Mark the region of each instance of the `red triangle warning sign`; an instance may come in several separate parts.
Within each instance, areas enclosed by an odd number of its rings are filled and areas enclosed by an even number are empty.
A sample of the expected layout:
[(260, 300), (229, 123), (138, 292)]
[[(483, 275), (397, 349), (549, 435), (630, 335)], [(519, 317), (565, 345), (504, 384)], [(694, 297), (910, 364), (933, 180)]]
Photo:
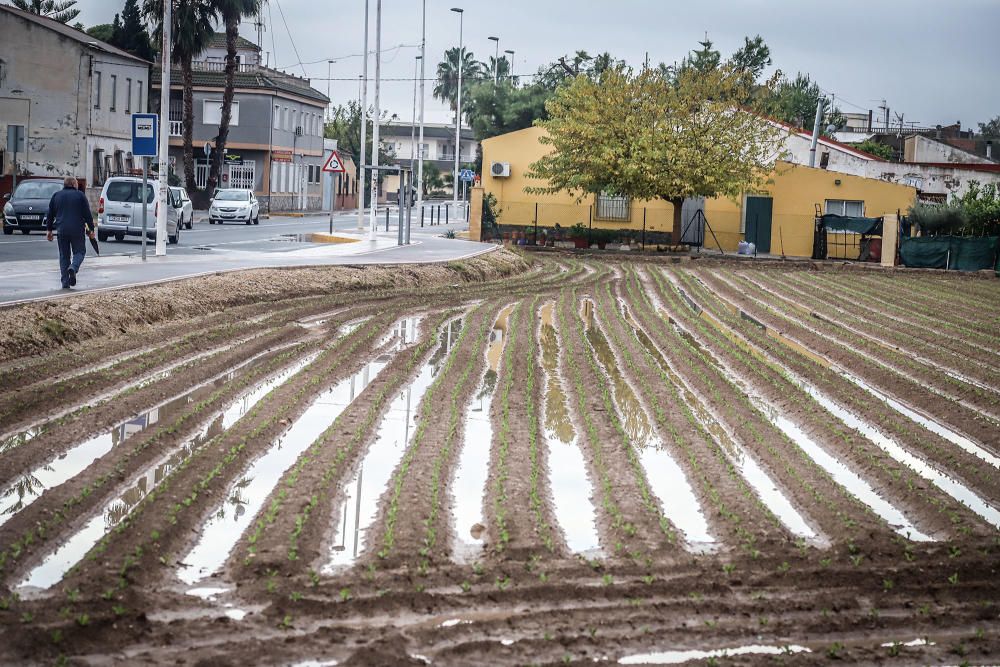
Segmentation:
[(342, 160), (337, 152), (333, 151), (323, 168), (323, 172), (338, 173), (345, 173), (346, 169)]

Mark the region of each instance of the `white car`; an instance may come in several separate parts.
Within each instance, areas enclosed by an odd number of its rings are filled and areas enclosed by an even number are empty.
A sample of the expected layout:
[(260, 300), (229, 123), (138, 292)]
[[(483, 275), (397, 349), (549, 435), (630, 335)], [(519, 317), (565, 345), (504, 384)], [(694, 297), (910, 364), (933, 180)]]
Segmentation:
[(210, 205), (209, 214), (209, 224), (222, 224), (226, 222), (242, 222), (248, 225), (253, 224), (259, 224), (259, 203), (251, 190), (243, 189), (222, 189), (217, 192)]
[(183, 187), (171, 187), (170, 189), (173, 200), (172, 204), (177, 211), (178, 217), (178, 226), (189, 230), (193, 228), (193, 205), (186, 191)]
[[(146, 234), (148, 239), (156, 240), (156, 220), (159, 204), (156, 200), (159, 184), (158, 180), (148, 180), (147, 184), (146, 197), (142, 196), (142, 177), (126, 176), (115, 176), (107, 179), (103, 187), (98, 206), (97, 228), (99, 240), (103, 242), (112, 237), (119, 241), (124, 240), (126, 236), (142, 236), (142, 211), (145, 207), (147, 221)], [(173, 205), (167, 205), (167, 239), (170, 244), (178, 244), (181, 226), (178, 220), (178, 208)], [(168, 187), (168, 196), (170, 200), (174, 199)]]

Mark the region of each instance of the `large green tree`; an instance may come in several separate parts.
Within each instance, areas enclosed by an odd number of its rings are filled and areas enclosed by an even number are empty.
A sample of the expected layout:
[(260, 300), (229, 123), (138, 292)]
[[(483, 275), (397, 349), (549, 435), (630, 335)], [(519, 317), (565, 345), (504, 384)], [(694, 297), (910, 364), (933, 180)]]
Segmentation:
[(73, 20), (80, 14), (81, 10), (74, 8), (78, 0), (10, 0), (16, 8), (50, 18), (61, 23), (67, 23)]
[[(214, 33), (214, 24), (217, 18), (215, 8), (209, 0), (173, 0), (171, 35), (172, 45), (172, 62), (181, 67), (183, 107), (182, 116), (183, 164), (185, 186), (191, 193), (197, 189), (195, 178), (193, 136), (194, 115), (193, 98), (193, 59), (206, 48)], [(162, 41), (163, 0), (145, 0), (144, 12), (154, 25), (154, 34), (158, 42)]]
[(113, 32), (110, 43), (115, 46), (145, 60), (152, 61), (155, 57), (156, 50), (153, 48), (149, 34), (144, 23), (140, 12), (138, 0), (126, 0), (123, 10), (120, 16), (116, 14), (113, 26)]
[(235, 77), (237, 69), (237, 42), (239, 35), (239, 25), (243, 19), (256, 17), (262, 9), (262, 0), (211, 0), (212, 6), (224, 24), (225, 30), (227, 53), (225, 61), (225, 81), (219, 129), (215, 144), (215, 149), (212, 155), (211, 167), (206, 190), (213, 192), (220, 179), (223, 158), (230, 128), (232, 105), (235, 92)]
[(1000, 137), (1000, 114), (998, 116), (984, 123), (982, 122), (978, 123), (980, 134), (990, 137)]
[[(679, 240), (681, 232), (681, 206), (686, 197), (737, 197), (764, 184), (773, 169), (783, 131), (762, 115), (759, 105), (736, 106), (730, 100), (750, 99), (747, 78), (729, 64), (710, 69), (682, 68), (674, 78), (655, 68), (645, 68), (637, 73), (622, 65), (605, 71), (598, 81), (580, 75), (558, 90), (546, 106), (551, 118), (538, 124), (548, 133), (541, 141), (553, 149), (530, 167), (529, 176), (543, 183), (528, 190), (542, 195), (566, 191), (581, 199), (602, 192), (643, 200), (662, 199), (673, 205), (673, 239)], [(760, 85), (773, 87), (774, 78)]]
[(113, 24), (98, 24), (86, 29), (85, 32), (96, 40), (109, 43), (113, 37), (114, 33), (114, 28)]
[(768, 97), (766, 104), (768, 112), (776, 118), (794, 127), (812, 131), (817, 105), (822, 103), (821, 131), (825, 132), (828, 126), (832, 125), (836, 129), (843, 127), (845, 122), (839, 109), (831, 107), (830, 101), (824, 95), (816, 82), (812, 81), (808, 74), (798, 73), (794, 79), (782, 78), (773, 92)]

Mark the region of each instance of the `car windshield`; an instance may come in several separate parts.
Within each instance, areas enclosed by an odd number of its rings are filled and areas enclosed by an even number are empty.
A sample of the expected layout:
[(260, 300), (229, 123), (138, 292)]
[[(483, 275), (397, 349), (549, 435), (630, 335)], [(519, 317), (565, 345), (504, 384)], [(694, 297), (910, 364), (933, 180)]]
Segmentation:
[(54, 194), (62, 189), (64, 185), (60, 182), (44, 181), (25, 181), (18, 186), (12, 199), (50, 199)]
[(215, 198), (218, 201), (248, 201), (249, 197), (247, 191), (231, 190), (223, 190), (218, 193)]
[[(107, 190), (106, 197), (108, 201), (117, 202), (141, 203), (141, 196), (142, 184), (138, 182), (126, 181), (116, 181), (109, 184)], [(152, 203), (154, 200), (154, 190), (152, 185), (147, 184), (146, 195), (147, 193), (146, 203)]]

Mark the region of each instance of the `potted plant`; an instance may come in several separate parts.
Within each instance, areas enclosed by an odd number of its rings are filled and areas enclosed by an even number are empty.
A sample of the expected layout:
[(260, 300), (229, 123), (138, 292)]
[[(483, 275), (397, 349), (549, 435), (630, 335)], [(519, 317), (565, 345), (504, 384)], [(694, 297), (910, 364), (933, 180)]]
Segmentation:
[(574, 243), (574, 247), (578, 249), (589, 247), (589, 242), (587, 237), (588, 231), (582, 222), (579, 222), (572, 226), (570, 230), (570, 237)]

